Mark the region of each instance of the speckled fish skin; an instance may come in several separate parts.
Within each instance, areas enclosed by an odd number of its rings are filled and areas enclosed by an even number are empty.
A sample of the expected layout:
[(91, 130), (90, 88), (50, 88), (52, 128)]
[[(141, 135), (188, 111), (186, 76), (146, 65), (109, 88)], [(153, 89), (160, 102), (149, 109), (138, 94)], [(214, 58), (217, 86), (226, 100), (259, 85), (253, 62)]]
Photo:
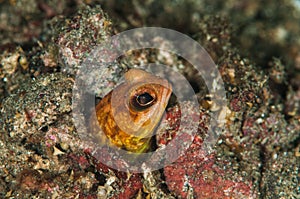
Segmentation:
[(139, 153), (146, 152), (149, 148), (151, 137), (156, 127), (159, 123), (162, 117), (173, 89), (167, 80), (156, 76), (152, 74), (139, 69), (131, 69), (125, 73), (125, 82), (121, 84), (103, 98), (96, 107), (96, 113), (98, 124), (102, 129), (97, 134), (100, 138), (101, 142), (109, 140), (109, 143), (113, 145), (131, 152)]

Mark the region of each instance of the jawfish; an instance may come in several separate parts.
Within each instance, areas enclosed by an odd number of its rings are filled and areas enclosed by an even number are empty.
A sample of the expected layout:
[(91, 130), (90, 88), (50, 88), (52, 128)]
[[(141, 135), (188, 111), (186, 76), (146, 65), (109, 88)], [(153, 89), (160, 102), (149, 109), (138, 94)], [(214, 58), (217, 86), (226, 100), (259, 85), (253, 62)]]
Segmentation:
[(149, 149), (151, 138), (163, 115), (172, 92), (172, 86), (167, 80), (154, 75), (145, 71), (138, 69), (131, 69), (124, 74), (125, 81), (118, 86), (105, 96), (96, 106), (96, 115), (98, 124), (101, 129), (100, 132), (97, 132), (97, 137), (119, 148), (124, 149), (130, 152), (141, 153), (145, 152)]

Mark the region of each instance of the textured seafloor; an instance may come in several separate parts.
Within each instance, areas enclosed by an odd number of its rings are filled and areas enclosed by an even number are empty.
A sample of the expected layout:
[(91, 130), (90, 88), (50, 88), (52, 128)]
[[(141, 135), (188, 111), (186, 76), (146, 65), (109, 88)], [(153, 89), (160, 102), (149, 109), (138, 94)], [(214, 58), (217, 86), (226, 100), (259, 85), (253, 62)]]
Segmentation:
[[(56, 1), (16, 0), (14, 1), (0, 1), (0, 187), (0, 198), (273, 198), (299, 198), (300, 130), (300, 11), (295, 8), (293, 2), (288, 0), (272, 1), (205, 1), (123, 1), (119, 0), (107, 1)], [(90, 147), (81, 140), (72, 117), (72, 90), (76, 71), (93, 46), (105, 40), (115, 33), (140, 26), (160, 26), (175, 29), (192, 37), (206, 49), (217, 65), (224, 81), (228, 101), (226, 109), (226, 129), (219, 139), (213, 153), (207, 156), (201, 149), (208, 119), (206, 110), (209, 106), (209, 102), (201, 96), (201, 85), (194, 76), (189, 64), (175, 55), (156, 50), (145, 50), (129, 52), (125, 58), (118, 60), (103, 69), (108, 74), (99, 87), (99, 96), (113, 88), (116, 82), (127, 68), (153, 62), (168, 65), (185, 75), (197, 91), (201, 106), (200, 115), (200, 126), (192, 144), (183, 156), (161, 170), (139, 174), (121, 172), (106, 166), (92, 156)], [(162, 147), (175, 137), (181, 112), (176, 104), (168, 109), (162, 129), (156, 137), (157, 146)], [(195, 111), (188, 102), (183, 104), (189, 115), (193, 115)], [(189, 126), (184, 126), (188, 132)]]

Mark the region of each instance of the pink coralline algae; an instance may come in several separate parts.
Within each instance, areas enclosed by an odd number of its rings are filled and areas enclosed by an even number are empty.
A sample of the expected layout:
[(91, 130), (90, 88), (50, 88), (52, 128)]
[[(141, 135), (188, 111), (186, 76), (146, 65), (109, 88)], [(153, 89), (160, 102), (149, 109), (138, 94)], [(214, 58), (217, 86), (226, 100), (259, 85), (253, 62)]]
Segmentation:
[[(237, 172), (230, 168), (231, 163), (230, 160), (219, 158), (216, 153), (207, 154), (202, 148), (203, 138), (203, 130), (206, 131), (207, 117), (205, 114), (200, 114), (200, 122), (197, 134), (188, 150), (172, 164), (164, 167), (164, 174), (166, 179), (166, 183), (170, 191), (173, 192), (181, 198), (226, 198), (256, 198), (256, 194), (250, 178), (243, 177), (242, 174)], [(179, 136), (174, 132), (174, 128), (176, 131), (179, 121), (177, 117), (180, 116), (180, 111), (173, 107), (167, 114), (168, 121), (171, 127), (175, 127), (158, 137), (158, 145), (163, 145), (169, 142), (166, 140)], [(192, 114), (196, 110), (191, 110), (188, 114)], [(166, 134), (170, 134), (167, 137)]]
[(229, 174), (234, 172), (229, 169), (222, 169), (216, 165), (217, 160), (214, 154), (208, 156), (204, 156), (203, 152), (195, 142), (186, 153), (185, 155), (181, 157), (174, 163), (164, 168), (164, 173), (166, 177), (166, 182), (170, 190), (174, 192), (183, 198), (187, 198), (189, 196), (193, 196), (197, 198), (256, 198), (252, 192), (252, 185), (250, 181), (246, 181), (242, 180), (242, 177), (228, 180), (224, 177)]

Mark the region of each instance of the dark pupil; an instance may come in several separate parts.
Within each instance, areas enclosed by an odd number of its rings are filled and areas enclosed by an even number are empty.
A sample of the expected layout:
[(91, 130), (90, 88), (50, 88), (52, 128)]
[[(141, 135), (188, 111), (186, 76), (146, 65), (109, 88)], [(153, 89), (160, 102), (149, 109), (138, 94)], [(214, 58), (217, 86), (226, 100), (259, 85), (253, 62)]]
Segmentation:
[(144, 106), (145, 106), (152, 102), (154, 99), (149, 93), (144, 93), (140, 95), (138, 95), (136, 99), (139, 105)]

